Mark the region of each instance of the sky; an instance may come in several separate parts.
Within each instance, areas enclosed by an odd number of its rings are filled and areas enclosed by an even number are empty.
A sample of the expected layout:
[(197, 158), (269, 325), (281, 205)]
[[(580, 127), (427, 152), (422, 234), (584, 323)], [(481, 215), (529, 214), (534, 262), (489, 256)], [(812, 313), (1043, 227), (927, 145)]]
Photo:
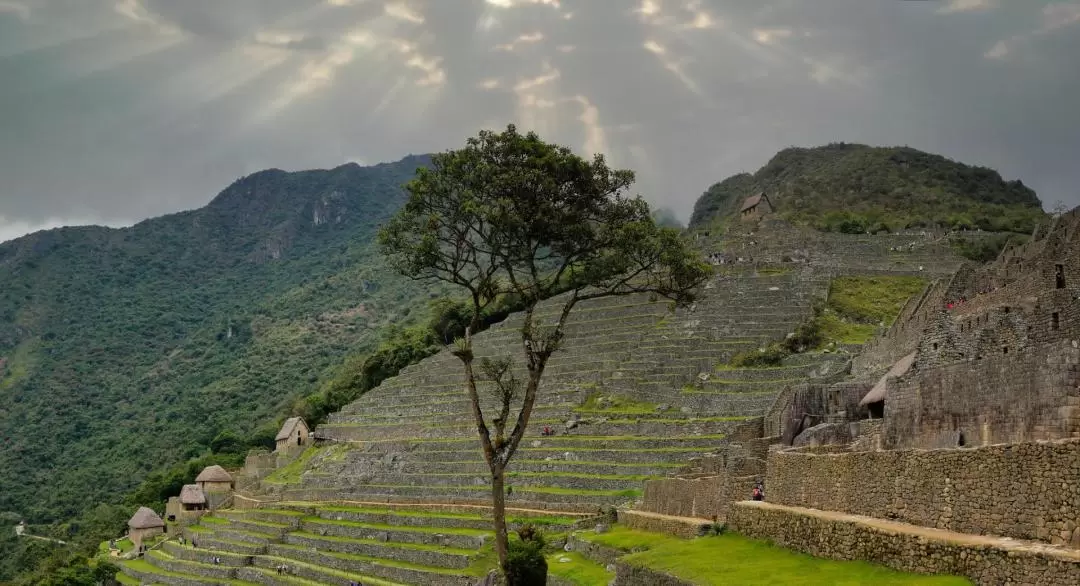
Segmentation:
[(42, 228), (92, 223), (119, 227), (156, 215), (201, 207), (233, 180), (262, 169), (331, 168), (347, 162), (369, 164), (458, 147), (481, 128), (500, 129), (510, 122), (586, 155), (601, 152), (616, 166), (637, 170), (636, 192), (686, 219), (696, 199), (708, 186), (738, 172), (755, 171), (781, 148), (843, 142), (910, 146), (997, 170), (1036, 189), (1048, 209), (1058, 202), (1080, 206), (1080, 1), (989, 0), (0, 0), (0, 242)]

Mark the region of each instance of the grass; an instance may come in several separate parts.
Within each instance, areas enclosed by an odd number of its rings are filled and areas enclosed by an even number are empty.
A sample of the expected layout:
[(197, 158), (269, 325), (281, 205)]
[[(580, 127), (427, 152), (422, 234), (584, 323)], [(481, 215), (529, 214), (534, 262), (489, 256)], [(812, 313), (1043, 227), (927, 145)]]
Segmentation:
[(578, 537), (586, 541), (625, 552), (640, 551), (650, 549), (662, 545), (680, 542), (684, 542), (684, 540), (665, 534), (636, 530), (620, 525), (613, 525), (610, 530), (604, 533), (586, 532), (579, 533)]
[[(576, 552), (559, 552), (547, 556), (548, 573), (565, 581), (580, 586), (607, 586), (614, 577), (614, 573), (608, 571), (602, 566), (585, 558)], [(561, 562), (560, 559), (569, 559), (569, 562)]]
[(129, 576), (120, 572), (115, 575), (115, 580), (120, 584), (124, 586), (141, 586), (141, 582), (137, 579)]
[[(126, 537), (116, 541), (116, 546), (122, 553), (126, 553), (132, 550), (134, 546), (130, 539)], [(99, 553), (108, 554), (110, 550), (109, 545), (109, 541), (102, 541), (99, 546)]]
[(302, 474), (310, 460), (318, 453), (325, 448), (312, 446), (304, 451), (294, 460), (285, 466), (278, 469), (264, 479), (266, 482), (282, 484), (287, 484), (298, 483)]
[(878, 329), (876, 325), (865, 323), (856, 323), (843, 319), (834, 312), (827, 310), (815, 318), (825, 341), (843, 344), (865, 344), (874, 337)]
[(926, 284), (926, 280), (920, 277), (908, 276), (856, 276), (836, 278), (831, 282), (828, 297), (828, 306), (845, 319), (863, 323), (891, 325), (909, 298), (921, 292)]
[(877, 586), (958, 586), (971, 584), (967, 579), (951, 576), (926, 576), (900, 572), (865, 562), (825, 560), (733, 534), (726, 534), (721, 536), (705, 537), (687, 541), (677, 540), (660, 543), (645, 551), (628, 555), (622, 560), (630, 564), (658, 570), (699, 585), (710, 586), (737, 584), (767, 584), (771, 586), (854, 585), (873, 584)]

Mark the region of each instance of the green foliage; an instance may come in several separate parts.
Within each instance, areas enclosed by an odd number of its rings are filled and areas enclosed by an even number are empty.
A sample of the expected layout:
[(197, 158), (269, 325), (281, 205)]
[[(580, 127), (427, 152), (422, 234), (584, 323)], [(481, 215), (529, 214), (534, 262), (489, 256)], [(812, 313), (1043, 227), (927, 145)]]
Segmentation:
[(957, 235), (949, 239), (950, 245), (955, 252), (965, 258), (977, 262), (988, 262), (996, 259), (1003, 249), (1009, 245), (1019, 245), (1025, 243), (1030, 239), (1030, 235), (1010, 233), (974, 236), (964, 235)]
[(830, 284), (828, 296), (828, 307), (844, 318), (859, 323), (891, 325), (907, 301), (926, 287), (926, 280), (920, 277), (910, 276), (886, 276), (876, 277), (855, 276), (835, 278)]
[[(502, 390), (500, 411), (488, 415), (492, 426), (488, 428), (480, 409), (469, 337), (456, 341), (453, 352), (464, 364), (484, 455), (497, 479), (523, 438), (547, 359), (558, 349), (568, 315), (579, 300), (649, 291), (679, 301), (691, 300), (694, 289), (707, 278), (711, 269), (675, 229), (657, 227), (644, 200), (623, 195), (635, 179), (632, 171), (610, 169), (601, 154), (587, 162), (566, 148), (542, 141), (535, 133), (519, 134), (512, 124), (502, 133), (484, 131), (467, 140), (465, 148), (433, 156), (431, 169), (418, 169), (416, 178), (408, 184), (409, 198), (404, 207), (379, 232), (379, 245), (394, 269), (413, 279), (451, 284), (468, 296), (470, 310), (452, 313), (469, 319), (470, 331), (479, 330), (484, 312), (508, 298), (518, 299), (526, 311), (521, 333), (529, 377), (518, 414), (508, 434), (514, 387), (495, 376), (496, 385)], [(562, 291), (569, 291), (556, 324), (535, 324), (532, 313), (537, 303)], [(500, 563), (508, 580), (514, 583), (500, 506), (496, 508), (494, 521)], [(542, 552), (536, 551), (537, 563), (544, 564)], [(487, 368), (489, 376), (500, 369)]]
[(730, 363), (732, 366), (742, 368), (760, 368), (778, 366), (791, 353), (781, 344), (772, 344), (765, 347), (750, 350), (736, 354), (731, 358)]
[(840, 143), (814, 148), (790, 148), (779, 152), (757, 173), (736, 175), (712, 186), (696, 202), (690, 225), (691, 229), (708, 227), (718, 218), (733, 215), (745, 198), (762, 191), (766, 192), (782, 217), (826, 231), (849, 233), (881, 232), (923, 227), (1028, 233), (1046, 217), (1034, 192), (1018, 181), (1004, 181), (997, 172), (986, 168), (970, 166), (907, 147), (876, 147)]
[[(97, 503), (159, 506), (205, 464), (238, 465), (248, 447), (272, 446), (277, 426), (297, 399), (319, 391), (344, 376), (343, 357), (373, 354), (391, 324), (406, 330), (417, 322), (404, 308), (439, 297), (443, 289), (406, 281), (389, 270), (373, 245), (375, 230), (405, 202), (401, 187), (427, 159), (412, 156), (398, 163), (363, 168), (351, 164), (331, 170), (288, 173), (271, 169), (239, 180), (201, 209), (149, 220), (122, 230), (93, 227), (56, 229), (0, 244), (0, 430), (0, 511), (11, 511), (68, 541), (90, 541), (89, 531), (106, 531), (86, 514)], [(0, 541), (0, 572), (15, 555), (12, 542)], [(342, 405), (349, 389), (333, 388), (327, 397)], [(118, 532), (108, 528), (109, 533), (93, 535), (93, 546)], [(413, 348), (386, 350), (415, 359)]]
[(547, 582), (548, 566), (544, 554), (545, 541), (541, 532), (530, 524), (526, 524), (517, 531), (518, 539), (509, 541), (509, 546), (506, 577), (508, 582), (508, 586), (544, 586)]
[(678, 218), (672, 210), (668, 208), (657, 208), (652, 212), (651, 217), (656, 224), (661, 227), (679, 229), (684, 229), (685, 225)]

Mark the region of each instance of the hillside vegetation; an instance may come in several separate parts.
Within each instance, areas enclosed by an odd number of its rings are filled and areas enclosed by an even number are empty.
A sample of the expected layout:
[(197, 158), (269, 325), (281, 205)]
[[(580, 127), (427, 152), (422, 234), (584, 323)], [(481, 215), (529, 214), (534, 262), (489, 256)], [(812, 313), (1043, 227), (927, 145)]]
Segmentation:
[(871, 147), (865, 145), (838, 143), (814, 148), (790, 148), (780, 151), (763, 167), (753, 174), (738, 174), (710, 187), (696, 202), (690, 224), (691, 228), (703, 227), (736, 213), (745, 197), (764, 191), (776, 206), (780, 217), (822, 230), (854, 233), (922, 227), (1029, 233), (1044, 216), (1037, 194), (1018, 180), (1005, 182), (995, 170), (968, 165), (908, 147)]
[(406, 325), (427, 315), (410, 316), (410, 307), (422, 307), (439, 292), (391, 275), (372, 245), (374, 230), (405, 201), (401, 187), (428, 158), (411, 156), (399, 162), (364, 168), (351, 164), (331, 170), (290, 173), (272, 169), (236, 181), (202, 209), (149, 220), (127, 229), (67, 228), (42, 232), (0, 245), (0, 463), (0, 513), (36, 524), (77, 517), (97, 503), (118, 502), (152, 470), (220, 450), (240, 454), (251, 445), (271, 445), (276, 423), (298, 399), (329, 385), (342, 370), (342, 357), (373, 349), (388, 325)]

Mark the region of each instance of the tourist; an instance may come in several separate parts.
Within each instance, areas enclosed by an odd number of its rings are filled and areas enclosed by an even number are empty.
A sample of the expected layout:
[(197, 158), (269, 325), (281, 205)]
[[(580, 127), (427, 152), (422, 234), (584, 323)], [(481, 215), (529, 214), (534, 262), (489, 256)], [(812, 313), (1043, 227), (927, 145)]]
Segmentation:
[(754, 501), (763, 501), (764, 496), (763, 491), (760, 482), (753, 487), (752, 492), (752, 497)]

